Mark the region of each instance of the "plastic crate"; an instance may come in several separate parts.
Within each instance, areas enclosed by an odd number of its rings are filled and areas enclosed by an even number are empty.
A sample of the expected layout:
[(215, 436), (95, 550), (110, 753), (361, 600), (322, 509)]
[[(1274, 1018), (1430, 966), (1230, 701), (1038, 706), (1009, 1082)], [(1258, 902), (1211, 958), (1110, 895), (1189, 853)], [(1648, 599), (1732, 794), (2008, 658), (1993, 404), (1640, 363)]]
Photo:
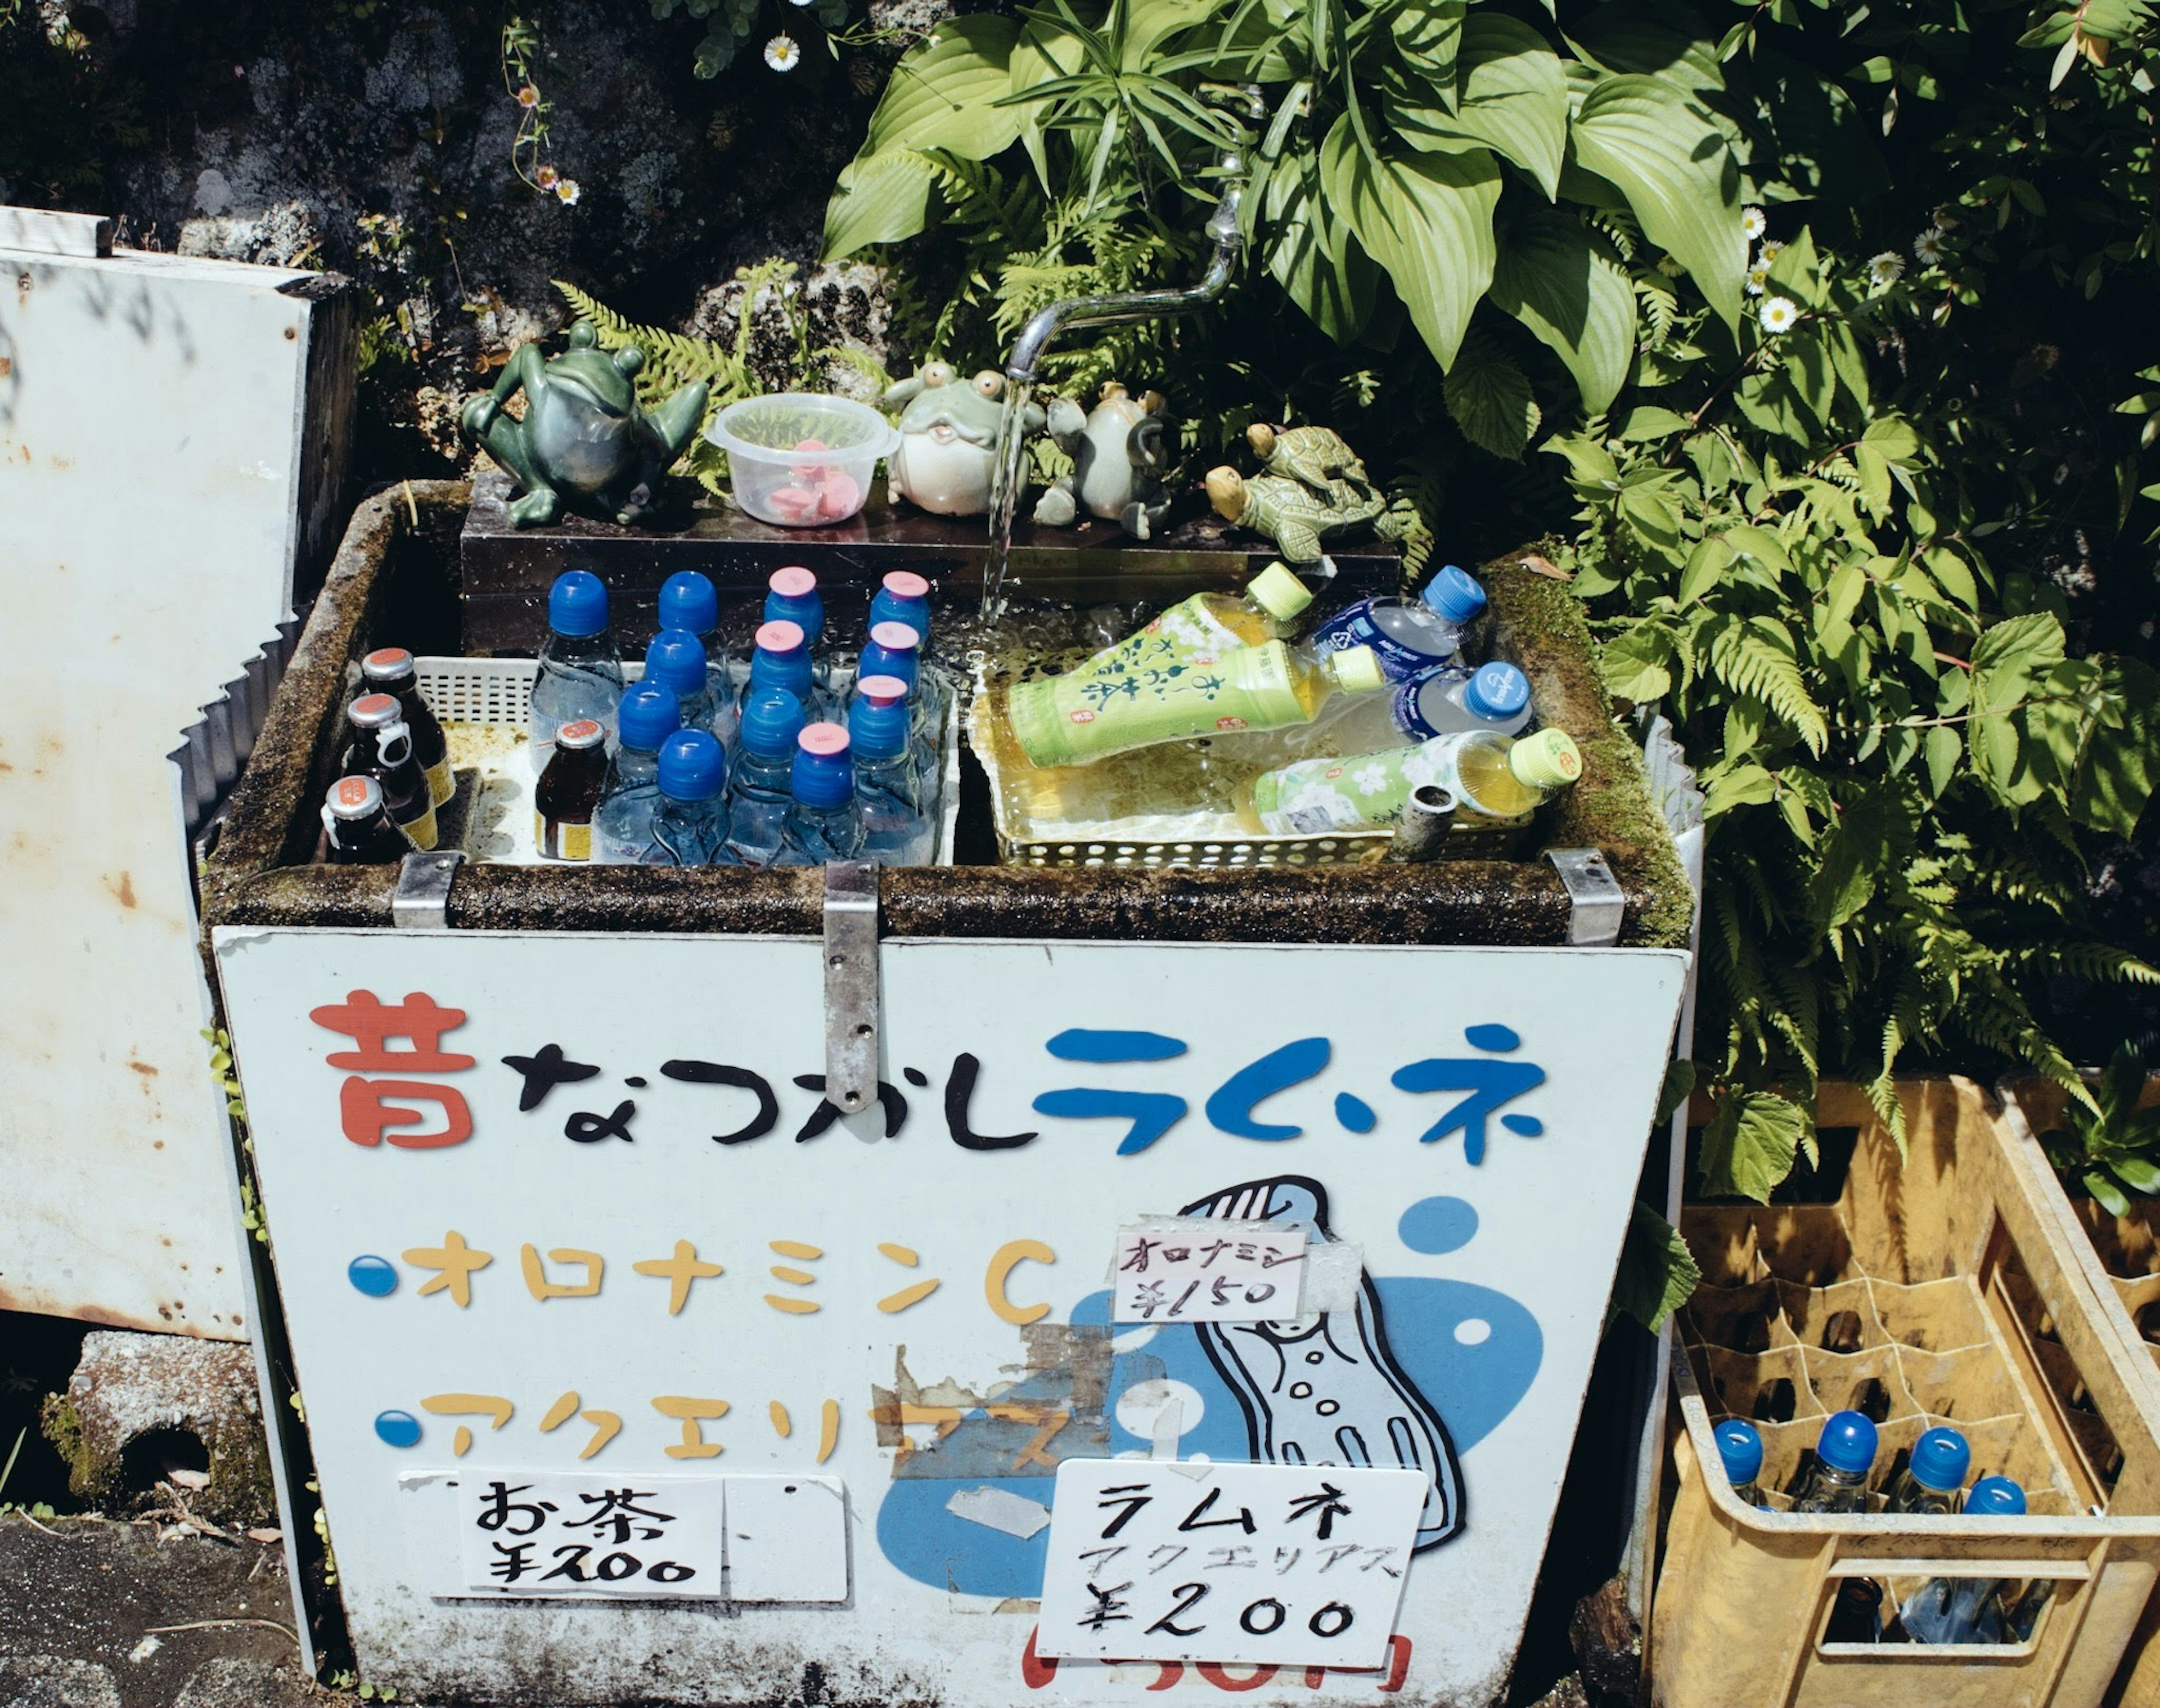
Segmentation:
[[(1677, 1482), (1650, 1637), (1653, 1700), (1662, 1708), (2091, 1708), (2110, 1700), (2151, 1700), (2110, 1692), (2152, 1594), (2160, 1549), (2160, 1395), (2098, 1311), (2062, 1218), (2050, 1209), (2031, 1159), (1971, 1082), (1942, 1078), (1902, 1084), (1908, 1156), (1852, 1088), (1824, 1087), (1820, 1127), (1858, 1129), (1844, 1186), (1835, 1203), (1690, 1207), (1683, 1228), (1705, 1280), (1681, 1326), (1688, 1356), (1678, 1364)], [(1986, 1521), (1885, 1514), (1803, 1515), (1742, 1505), (1725, 1480), (1711, 1430), (1721, 1416), (1749, 1415), (1763, 1389), (1781, 1377), (1794, 1384), (1792, 1420), (1764, 1424), (1763, 1489), (1785, 1488), (1829, 1412), (1846, 1405), (1857, 1383), (1880, 1381), (1889, 1400), (1874, 1482), (1887, 1484), (1922, 1427), (1943, 1421), (1967, 1433), (1975, 1473), (2012, 1475), (2028, 1490), (2026, 1518)], [(1842, 1581), (1864, 1576), (1884, 1586), (1886, 1608), (1934, 1576), (2052, 1581), (2058, 1587), (2027, 1642), (1998, 1646), (1830, 1642), (1829, 1617)], [(1848, 1354), (1820, 1350), (1821, 1321), (1840, 1309), (1861, 1316), (1861, 1347)], [(1768, 1332), (1736, 1332), (1767, 1311)]]

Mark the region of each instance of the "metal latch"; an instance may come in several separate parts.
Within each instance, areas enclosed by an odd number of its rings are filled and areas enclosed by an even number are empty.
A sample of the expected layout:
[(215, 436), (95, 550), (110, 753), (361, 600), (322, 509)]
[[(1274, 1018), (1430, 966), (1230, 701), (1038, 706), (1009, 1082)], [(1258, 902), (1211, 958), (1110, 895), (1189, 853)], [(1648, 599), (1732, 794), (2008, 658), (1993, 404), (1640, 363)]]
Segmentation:
[(826, 1100), (845, 1114), (862, 1110), (878, 1102), (880, 1002), (878, 953), (878, 868), (870, 862), (835, 861), (826, 864), (823, 914)]
[(1595, 848), (1549, 849), (1545, 854), (1558, 873), (1572, 904), (1568, 942), (1574, 946), (1609, 947), (1617, 942), (1625, 911), (1625, 896), (1601, 850)]
[(402, 859), (390, 908), (393, 927), (403, 930), (437, 931), (448, 929), (447, 906), (455, 875), (466, 857), (460, 850), (408, 853)]

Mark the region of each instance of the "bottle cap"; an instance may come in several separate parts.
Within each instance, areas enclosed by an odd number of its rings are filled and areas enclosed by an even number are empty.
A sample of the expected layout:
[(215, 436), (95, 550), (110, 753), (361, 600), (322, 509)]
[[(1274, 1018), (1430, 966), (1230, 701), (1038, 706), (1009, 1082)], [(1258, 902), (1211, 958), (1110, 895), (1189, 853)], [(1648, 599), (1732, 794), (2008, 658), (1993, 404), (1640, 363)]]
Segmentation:
[(700, 571), (680, 571), (664, 580), (658, 598), (658, 629), (683, 629), (701, 636), (712, 631), (718, 624), (718, 599), (713, 582)]
[(848, 728), (854, 751), (867, 759), (894, 758), (906, 752), (910, 739), (911, 712), (906, 702), (909, 684), (898, 677), (873, 674), (858, 680), (854, 700), (849, 709)]
[(330, 815), (341, 821), (355, 822), (369, 818), (383, 808), (384, 802), (382, 788), (374, 776), (363, 775), (340, 778), (327, 792), (326, 805)]
[(620, 744), (624, 748), (641, 751), (656, 751), (667, 737), (682, 725), (680, 700), (677, 693), (654, 680), (643, 680), (626, 688), (618, 705), (618, 720)]
[(408, 650), (400, 647), (385, 647), (369, 652), (362, 660), (362, 676), (369, 683), (397, 683), (414, 673), (414, 661)]
[(849, 732), (836, 724), (819, 722), (807, 724), (797, 737), (797, 750), (791, 773), (792, 792), (797, 803), (817, 807), (844, 806), (853, 796), (854, 786)]
[(556, 736), (557, 748), (579, 750), (596, 748), (603, 745), (606, 735), (604, 727), (596, 720), (586, 719), (566, 722), (558, 727)]
[(1965, 1515), (1996, 1516), (2005, 1517), (2025, 1515), (2028, 1508), (2024, 1493), (2017, 1482), (2002, 1476), (1992, 1475), (1978, 1478), (1966, 1495), (1961, 1509)]
[(665, 739), (658, 752), (657, 780), (660, 792), (669, 799), (688, 802), (708, 800), (719, 794), (726, 781), (726, 762), (720, 743), (707, 731), (680, 730)]
[(1572, 784), (1581, 775), (1582, 763), (1579, 748), (1564, 731), (1548, 728), (1516, 740), (1508, 754), (1508, 766), (1517, 779), (1533, 788), (1552, 789)]
[(759, 651), (776, 654), (787, 654), (801, 648), (805, 643), (805, 633), (800, 625), (787, 620), (772, 620), (761, 624), (755, 632), (755, 646)]
[(1376, 652), (1371, 646), (1359, 646), (1346, 648), (1330, 655), (1327, 662), (1337, 683), (1346, 691), (1358, 693), (1374, 691), (1387, 686), (1389, 683)]
[(1493, 661), (1478, 668), (1471, 677), (1462, 693), (1465, 708), (1481, 718), (1497, 722), (1511, 719), (1528, 706), (1530, 688), (1525, 675), (1514, 665)]
[(863, 674), (894, 677), (911, 687), (919, 679), (919, 632), (908, 624), (895, 621), (880, 621), (871, 626), (870, 644), (864, 648), (858, 667)]
[(1280, 622), (1288, 622), (1311, 605), (1313, 595), (1303, 583), (1279, 561), (1270, 564), (1254, 577), (1245, 591), (1253, 602)]
[(1728, 1482), (1737, 1488), (1757, 1481), (1765, 1453), (1762, 1439), (1752, 1424), (1740, 1419), (1728, 1419), (1716, 1425), (1714, 1436)]
[(925, 578), (913, 572), (901, 570), (888, 573), (882, 579), (881, 589), (896, 600), (911, 602), (927, 600), (931, 586)]
[(789, 600), (801, 600), (818, 593), (818, 582), (814, 573), (807, 568), (799, 566), (787, 566), (777, 570), (769, 578), (768, 585), (771, 593)]
[(596, 575), (584, 570), (570, 570), (558, 576), (552, 585), (548, 599), (548, 618), (551, 629), (557, 634), (573, 638), (598, 634), (608, 626), (608, 601), (605, 586)]
[(1487, 594), (1476, 580), (1457, 566), (1449, 564), (1438, 572), (1422, 590), (1421, 600), (1429, 607), (1458, 626), (1467, 624), (1482, 613), (1488, 604)]
[(1928, 1429), (1920, 1435), (1909, 1456), (1908, 1467), (1915, 1481), (1925, 1487), (1938, 1493), (1950, 1493), (1962, 1487), (1970, 1466), (1970, 1448), (1965, 1437), (1955, 1429), (1939, 1426)]
[(1843, 1409), (1830, 1415), (1823, 1426), (1816, 1449), (1819, 1460), (1829, 1468), (1849, 1475), (1864, 1475), (1872, 1467), (1877, 1448), (1877, 1433), (1874, 1423), (1861, 1412)]
[(805, 715), (802, 702), (795, 693), (781, 688), (768, 687), (755, 689), (743, 704), (739, 736), (744, 750), (767, 761), (788, 757), (795, 751), (797, 738), (804, 725)]
[(921, 638), (917, 631), (906, 623), (896, 621), (880, 621), (871, 626), (869, 637), (874, 644), (890, 652), (911, 652), (919, 648)]
[(377, 692), (365, 694), (355, 699), (349, 708), (348, 717), (354, 726), (366, 729), (382, 728), (401, 719), (402, 709), (397, 699), (388, 694)]
[(662, 630), (650, 643), (646, 652), (646, 678), (680, 696), (694, 695), (705, 690), (707, 660), (703, 644), (695, 634), (685, 629)]

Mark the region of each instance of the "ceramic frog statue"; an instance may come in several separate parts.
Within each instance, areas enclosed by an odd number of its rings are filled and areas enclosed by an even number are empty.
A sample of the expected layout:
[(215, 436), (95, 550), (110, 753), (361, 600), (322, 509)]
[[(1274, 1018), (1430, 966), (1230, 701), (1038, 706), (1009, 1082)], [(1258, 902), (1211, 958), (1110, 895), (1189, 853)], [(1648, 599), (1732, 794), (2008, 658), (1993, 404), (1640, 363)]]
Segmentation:
[[(460, 417), (463, 433), (516, 477), (523, 491), (508, 507), (511, 522), (518, 528), (551, 524), (565, 505), (632, 524), (651, 508), (653, 483), (682, 454), (703, 420), (709, 392), (704, 381), (684, 385), (652, 412), (637, 404), (633, 381), (646, 359), (635, 345), (601, 350), (592, 324), (581, 319), (571, 326), (564, 352), (545, 360), (536, 341), (517, 348), (490, 392), (467, 399)], [(503, 405), (522, 389), (528, 406), (522, 422), (505, 413)]]
[[(1004, 413), (1005, 376), (988, 369), (962, 382), (950, 363), (933, 361), (888, 389), (880, 401), (886, 408), (903, 408), (898, 424), (901, 444), (890, 459), (890, 486), (896, 493), (927, 511), (947, 516), (984, 515), (989, 511), (999, 433)], [(1023, 432), (1040, 432), (1046, 421), (1043, 410), (1031, 402), (1024, 413)]]
[(1100, 519), (1118, 522), (1133, 537), (1145, 541), (1168, 513), (1171, 501), (1163, 479), (1176, 450), (1160, 393), (1150, 390), (1135, 402), (1122, 383), (1105, 383), (1095, 409), (1084, 414), (1077, 405), (1064, 399), (1053, 400), (1047, 410), (1047, 434), (1075, 462), (1072, 474), (1060, 478), (1044, 492), (1033, 513), (1036, 523), (1062, 527), (1077, 522), (1082, 510)]
[(1212, 506), (1223, 518), (1270, 536), (1292, 566), (1318, 563), (1326, 543), (1368, 527), (1386, 538), (1400, 538), (1404, 527), (1356, 455), (1337, 433), (1318, 426), (1280, 429), (1258, 423), (1248, 429), (1248, 442), (1263, 465), (1264, 473), (1248, 478), (1225, 465), (1209, 472), (1205, 484)]

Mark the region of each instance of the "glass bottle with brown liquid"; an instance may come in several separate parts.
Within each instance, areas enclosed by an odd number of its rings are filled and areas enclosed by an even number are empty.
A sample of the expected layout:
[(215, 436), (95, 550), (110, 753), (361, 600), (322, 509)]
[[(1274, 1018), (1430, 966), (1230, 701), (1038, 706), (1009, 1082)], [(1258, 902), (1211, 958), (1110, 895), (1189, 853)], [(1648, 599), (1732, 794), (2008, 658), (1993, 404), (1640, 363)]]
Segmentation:
[(414, 849), (411, 840), (390, 818), (380, 783), (370, 775), (340, 778), (327, 792), (321, 814), (325, 834), (319, 859), (329, 864), (381, 864), (396, 862)]
[(597, 720), (584, 719), (563, 724), (557, 731), (553, 752), (535, 788), (534, 835), (537, 850), (545, 858), (569, 860), (591, 859), (593, 818), (604, 792), (606, 776), (605, 731)]
[(397, 699), (387, 693), (369, 693), (353, 701), (347, 712), (353, 737), (340, 763), (342, 776), (371, 776), (380, 784), (391, 819), (423, 851), (436, 847), (437, 830), (433, 801), (427, 778), (415, 755), (412, 735)]
[(428, 779), (432, 804), (439, 808), (450, 799), (455, 788), (447, 750), (447, 740), (442, 725), (420, 692), (413, 656), (402, 647), (385, 647), (366, 654), (361, 662), (362, 677), (371, 689), (395, 696), (412, 736), (416, 758)]

